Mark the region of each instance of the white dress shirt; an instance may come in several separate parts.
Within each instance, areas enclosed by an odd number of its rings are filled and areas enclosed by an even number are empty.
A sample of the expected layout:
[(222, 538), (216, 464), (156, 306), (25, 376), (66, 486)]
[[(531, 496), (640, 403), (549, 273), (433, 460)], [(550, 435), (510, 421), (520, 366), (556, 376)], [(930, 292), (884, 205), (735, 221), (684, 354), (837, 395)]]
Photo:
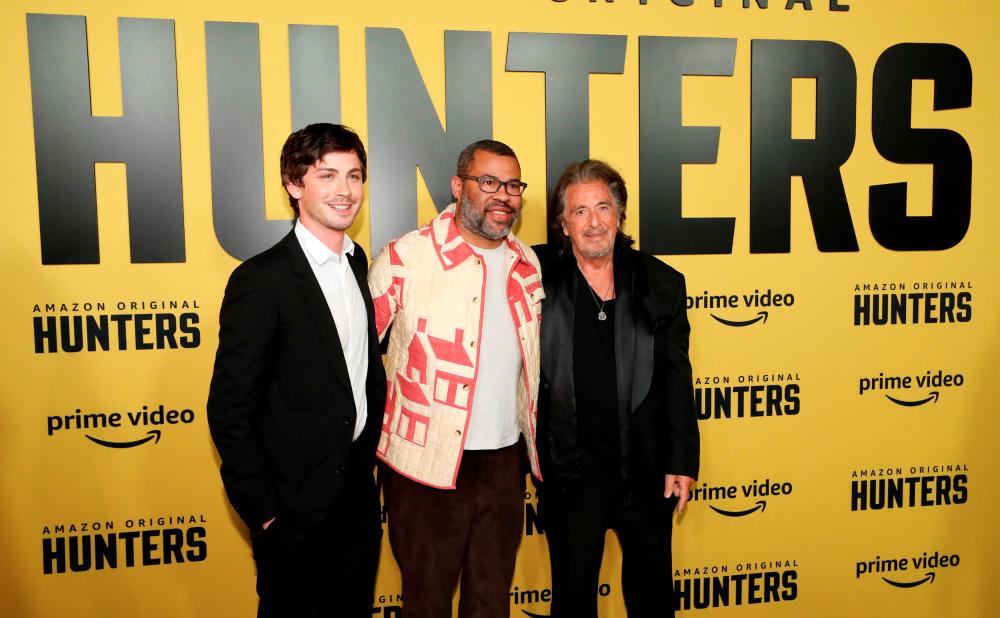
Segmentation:
[(353, 241), (345, 232), (342, 254), (335, 253), (297, 220), (294, 231), (320, 286), (335, 323), (346, 362), (357, 411), (354, 433), (355, 441), (363, 431), (367, 417), (366, 383), (368, 367), (368, 320), (363, 298), (347, 257), (353, 254), (355, 246)]

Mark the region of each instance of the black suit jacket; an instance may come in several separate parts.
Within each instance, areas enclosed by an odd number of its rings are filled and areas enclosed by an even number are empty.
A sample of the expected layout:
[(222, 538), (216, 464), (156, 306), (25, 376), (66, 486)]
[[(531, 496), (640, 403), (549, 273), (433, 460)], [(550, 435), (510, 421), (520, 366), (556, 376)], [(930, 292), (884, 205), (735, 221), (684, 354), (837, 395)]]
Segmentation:
[[(221, 460), (221, 475), (229, 501), (251, 531), (260, 530), (264, 522), (275, 516), (284, 523), (307, 529), (322, 520), (340, 491), (352, 449), (356, 410), (345, 359), (334, 321), (317, 280), (293, 231), (275, 246), (239, 265), (230, 277), (221, 308), (219, 342), (207, 407), (208, 424)], [(385, 399), (385, 377), (376, 335), (372, 302), (367, 284), (368, 259), (357, 244), (349, 262), (365, 302), (368, 317), (369, 355), (367, 383), (367, 424), (354, 452), (364, 454), (363, 466), (374, 465), (374, 451), (380, 429)]]
[[(692, 372), (688, 354), (689, 324), (686, 314), (686, 295), (683, 275), (652, 256), (634, 250), (617, 241), (614, 251), (614, 271), (616, 295), (614, 334), (623, 478), (630, 488), (646, 495), (663, 495), (665, 473), (697, 477), (699, 465), (699, 435), (693, 397)], [(571, 486), (581, 481), (582, 465), (578, 448), (573, 359), (575, 301), (578, 283), (576, 260), (569, 248), (561, 256), (550, 246), (533, 247), (540, 260), (545, 297), (542, 309), (538, 447), (545, 484)]]

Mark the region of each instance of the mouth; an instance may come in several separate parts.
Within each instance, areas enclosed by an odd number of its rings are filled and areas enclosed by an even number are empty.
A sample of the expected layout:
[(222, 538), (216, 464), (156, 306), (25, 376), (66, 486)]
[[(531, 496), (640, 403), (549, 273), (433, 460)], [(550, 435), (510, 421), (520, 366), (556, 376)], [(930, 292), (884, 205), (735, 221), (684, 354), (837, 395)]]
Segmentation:
[(353, 202), (327, 202), (326, 205), (327, 206), (336, 212), (344, 214), (348, 213), (352, 210), (353, 206)]
[(492, 204), (487, 206), (486, 213), (490, 218), (496, 221), (504, 223), (511, 221), (514, 217), (516, 213), (512, 207), (501, 204)]

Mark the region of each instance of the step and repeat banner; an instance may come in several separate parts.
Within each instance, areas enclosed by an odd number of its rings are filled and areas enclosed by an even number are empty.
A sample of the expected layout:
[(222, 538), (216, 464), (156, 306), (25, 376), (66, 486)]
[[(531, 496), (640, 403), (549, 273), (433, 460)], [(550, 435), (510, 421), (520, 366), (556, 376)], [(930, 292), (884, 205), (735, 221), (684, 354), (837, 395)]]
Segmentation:
[[(626, 232), (685, 274), (703, 466), (687, 512), (675, 521), (675, 601), (681, 616), (989, 616), (1000, 602), (994, 561), (1000, 552), (996, 402), (1000, 336), (998, 308), (1000, 124), (1000, 7), (986, 0), (531, 0), (334, 2), (7, 0), (0, 9), (3, 145), (0, 154), (4, 199), (0, 453), (2, 489), (4, 616), (246, 616), (255, 614), (254, 567), (245, 530), (225, 499), (204, 415), (223, 287), (234, 266), (287, 233), (292, 215), (277, 171), (280, 148), (289, 131), (320, 119), (356, 127), (371, 152), (366, 203), (351, 233), (373, 255), (392, 238), (426, 221), (450, 201), (449, 179), (462, 146), (489, 135), (516, 149), (528, 188), (519, 235), (531, 244), (545, 241), (545, 194), (566, 164), (591, 156), (621, 168), (631, 190)], [(551, 595), (543, 524), (531, 484), (524, 496), (525, 530), (510, 596), (511, 616), (547, 617)], [(623, 617), (618, 542), (609, 534), (599, 593), (601, 616)], [(372, 615), (404, 617), (398, 572), (386, 544)]]

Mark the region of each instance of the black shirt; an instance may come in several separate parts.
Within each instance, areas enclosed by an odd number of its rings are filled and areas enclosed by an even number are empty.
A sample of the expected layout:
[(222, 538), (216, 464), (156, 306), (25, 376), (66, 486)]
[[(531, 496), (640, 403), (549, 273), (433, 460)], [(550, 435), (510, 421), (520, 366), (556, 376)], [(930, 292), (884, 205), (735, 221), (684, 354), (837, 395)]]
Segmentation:
[(592, 296), (589, 284), (577, 268), (578, 283), (575, 304), (573, 361), (579, 448), (583, 474), (582, 482), (587, 485), (621, 481), (621, 460), (614, 339), (615, 299), (602, 302), (606, 320), (597, 319), (601, 301), (595, 292)]

